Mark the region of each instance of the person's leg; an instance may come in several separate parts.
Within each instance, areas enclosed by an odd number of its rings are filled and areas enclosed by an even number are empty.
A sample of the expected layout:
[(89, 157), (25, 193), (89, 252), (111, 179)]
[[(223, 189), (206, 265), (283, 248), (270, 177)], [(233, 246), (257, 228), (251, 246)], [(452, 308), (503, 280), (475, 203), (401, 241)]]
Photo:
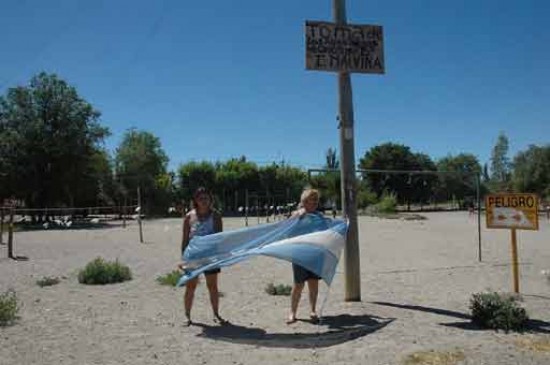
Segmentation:
[(225, 322), (219, 314), (219, 302), (218, 279), (218, 273), (210, 273), (205, 275), (206, 279), (206, 283), (209, 293), (210, 300), (213, 312), (215, 319), (221, 322)]
[(191, 319), (190, 315), (193, 303), (194, 296), (195, 290), (198, 284), (198, 278), (196, 278), (189, 280), (185, 285), (186, 287), (184, 297), (184, 303), (185, 313), (187, 320), (186, 324), (189, 325), (191, 324)]
[(288, 324), (293, 323), (296, 321), (296, 317), (298, 306), (301, 296), (302, 291), (304, 287), (304, 283), (303, 282), (301, 283), (295, 283), (292, 290), (291, 295), (291, 312), (287, 321)]
[(316, 310), (316, 306), (318, 294), (318, 285), (319, 281), (316, 279), (309, 279), (307, 281), (309, 294), (309, 298), (311, 310), (310, 317), (313, 320), (317, 320), (318, 316)]

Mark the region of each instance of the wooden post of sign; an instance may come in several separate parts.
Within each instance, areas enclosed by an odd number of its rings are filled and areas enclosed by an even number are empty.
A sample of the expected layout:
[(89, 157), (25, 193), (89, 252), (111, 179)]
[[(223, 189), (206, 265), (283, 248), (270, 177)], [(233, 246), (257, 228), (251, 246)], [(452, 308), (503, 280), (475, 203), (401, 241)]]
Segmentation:
[(517, 238), (516, 229), (512, 227), (511, 231), (512, 259), (513, 272), (513, 276), (514, 292), (518, 294), (519, 294), (519, 268), (518, 259)]
[(13, 237), (14, 223), (13, 225), (14, 219), (14, 210), (15, 209), (11, 208), (9, 214), (8, 236), (8, 247), (7, 245), (8, 251), (8, 258), (15, 259), (17, 259), (16, 258), (13, 252)]
[[(361, 301), (360, 270), (360, 257), (358, 237), (357, 209), (355, 200), (356, 194), (354, 136), (354, 122), (351, 79), (349, 72), (338, 72), (339, 98), (340, 144), (341, 174), (341, 186), (342, 202), (344, 215), (349, 221), (348, 233), (344, 252), (345, 272), (345, 301)], [(333, 6), (334, 20), (336, 24), (343, 25), (347, 24), (345, 4), (345, 0), (333, 0)]]
[(138, 209), (137, 216), (139, 232), (139, 235), (140, 243), (143, 243), (143, 239), (142, 224), (141, 215), (142, 211), (141, 194), (140, 188), (138, 185), (137, 190)]

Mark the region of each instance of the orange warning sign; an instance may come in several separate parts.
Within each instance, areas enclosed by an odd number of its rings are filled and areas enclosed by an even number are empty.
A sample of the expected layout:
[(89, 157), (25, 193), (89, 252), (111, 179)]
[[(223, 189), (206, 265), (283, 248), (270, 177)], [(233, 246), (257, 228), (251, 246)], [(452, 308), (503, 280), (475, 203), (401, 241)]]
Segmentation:
[(493, 194), (487, 195), (485, 199), (487, 228), (509, 228), (531, 230), (538, 230), (538, 198), (536, 194), (512, 193), (504, 193), (502, 194)]

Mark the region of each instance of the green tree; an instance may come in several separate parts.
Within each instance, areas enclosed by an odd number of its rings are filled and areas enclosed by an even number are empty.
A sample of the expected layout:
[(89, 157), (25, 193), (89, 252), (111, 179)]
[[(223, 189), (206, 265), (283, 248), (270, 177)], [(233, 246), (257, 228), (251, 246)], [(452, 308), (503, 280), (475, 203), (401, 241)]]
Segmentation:
[[(422, 205), (428, 202), (433, 196), (439, 182), (438, 177), (434, 174), (412, 174), (409, 178), (409, 185), (412, 190), (410, 194), (411, 197), (410, 201), (421, 204)], [(415, 153), (414, 158), (419, 170), (424, 171), (437, 171), (436, 165), (428, 155), (420, 153)]]
[(216, 190), (216, 168), (212, 163), (205, 161), (192, 161), (180, 165), (177, 170), (178, 188), (178, 197), (187, 204), (191, 202), (193, 194), (197, 188), (204, 187), (213, 192)]
[(99, 124), (100, 113), (78, 95), (76, 89), (54, 74), (40, 73), (32, 78), (28, 86), (10, 88), (4, 96), (0, 96), (0, 172), (0, 197), (12, 196), (24, 200), (28, 207), (40, 207), (64, 205), (74, 206), (82, 204), (98, 194), (99, 184), (92, 173), (102, 141), (110, 132)]
[(521, 151), (514, 157), (513, 164), (513, 172), (512, 181), (514, 190), (521, 192), (527, 192), (536, 193), (544, 199), (550, 199), (550, 145), (541, 146), (532, 145), (525, 151)]
[[(385, 192), (390, 193), (394, 193), (400, 203), (422, 202), (428, 199), (431, 194), (432, 186), (436, 181), (433, 177), (411, 173), (394, 174), (390, 173), (387, 174), (375, 172), (373, 173), (363, 173), (363, 179), (379, 199)], [(435, 171), (435, 165), (428, 155), (417, 153), (413, 153), (408, 146), (391, 143), (386, 143), (374, 147), (365, 153), (364, 157), (360, 159), (359, 168), (369, 170), (369, 169), (380, 170), (400, 170), (404, 171), (425, 170)]]
[(457, 200), (459, 204), (464, 205), (466, 200), (473, 202), (476, 196), (476, 175), (481, 173), (481, 166), (478, 160), (474, 155), (466, 153), (462, 153), (455, 156), (450, 155), (437, 161), (437, 170), (445, 174), (440, 174), (440, 183), (438, 188), (437, 195), (439, 200)]
[(121, 203), (121, 201), (117, 201), (117, 189), (114, 178), (113, 163), (107, 151), (103, 149), (98, 149), (91, 155), (91, 161), (85, 173), (85, 179), (91, 182), (88, 184), (83, 184), (79, 192), (82, 196), (81, 198), (86, 200), (83, 205), (109, 206), (113, 206)]
[(307, 178), (306, 174), (302, 169), (288, 165), (288, 164), (283, 163), (278, 166), (276, 172), (276, 186), (275, 188), (277, 196), (276, 203), (277, 205), (294, 202), (298, 201), (302, 191), (307, 183)]
[(510, 161), (508, 157), (509, 143), (508, 139), (502, 131), (498, 137), (491, 154), (491, 179), (492, 187), (496, 190), (502, 191), (508, 189), (511, 174), (510, 173)]
[(336, 149), (330, 148), (329, 148), (326, 153), (326, 162), (325, 167), (328, 169), (338, 169), (339, 167), (339, 161), (337, 157), (337, 153)]
[(490, 179), (490, 177), (488, 165), (486, 162), (483, 166), (482, 176), (481, 177), (483, 182), (485, 183), (489, 183)]
[[(234, 211), (238, 206), (246, 206), (246, 191), (253, 192), (257, 191), (259, 187), (258, 166), (254, 163), (247, 161), (245, 155), (239, 158), (233, 158), (223, 162), (217, 162), (215, 166), (216, 172), (216, 192), (220, 198), (221, 204), (224, 209), (233, 208)], [(251, 205), (250, 201), (248, 204)]]
[[(341, 207), (341, 186), (340, 182), (341, 180), (339, 171), (323, 171), (317, 175), (311, 176), (309, 182), (312, 187), (320, 191), (321, 195), (321, 200), (320, 204), (323, 206), (329, 206), (336, 205), (336, 207)], [(339, 170), (339, 161), (336, 149), (330, 148), (325, 152), (325, 163), (324, 168), (330, 170)]]
[(122, 141), (116, 151), (115, 161), (116, 177), (117, 181), (122, 185), (125, 192), (127, 192), (133, 200), (136, 196), (137, 187), (139, 186), (141, 190), (142, 203), (146, 213), (152, 213), (157, 214), (166, 212), (169, 204), (170, 197), (166, 196), (169, 192), (164, 185), (166, 181), (168, 158), (161, 146), (159, 138), (146, 131), (139, 131), (132, 128), (125, 132)]

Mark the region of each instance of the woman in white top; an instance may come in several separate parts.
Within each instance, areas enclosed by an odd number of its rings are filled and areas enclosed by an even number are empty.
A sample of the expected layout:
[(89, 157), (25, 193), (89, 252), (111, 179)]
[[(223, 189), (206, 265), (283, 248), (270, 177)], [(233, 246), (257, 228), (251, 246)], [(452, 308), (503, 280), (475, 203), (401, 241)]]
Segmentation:
[[(211, 194), (203, 187), (197, 189), (193, 196), (193, 207), (195, 208), (185, 215), (183, 226), (183, 235), (181, 249), (182, 255), (190, 241), (195, 236), (203, 236), (215, 233), (221, 232), (223, 228), (221, 215), (212, 208), (213, 200)], [(221, 323), (225, 323), (225, 321), (219, 314), (218, 274), (220, 273), (220, 269), (215, 269), (205, 272), (206, 284), (208, 289), (215, 321)], [(194, 297), (195, 290), (198, 283), (198, 277), (187, 281), (184, 297), (185, 314), (187, 319), (186, 324), (188, 326), (192, 324), (190, 315)]]

